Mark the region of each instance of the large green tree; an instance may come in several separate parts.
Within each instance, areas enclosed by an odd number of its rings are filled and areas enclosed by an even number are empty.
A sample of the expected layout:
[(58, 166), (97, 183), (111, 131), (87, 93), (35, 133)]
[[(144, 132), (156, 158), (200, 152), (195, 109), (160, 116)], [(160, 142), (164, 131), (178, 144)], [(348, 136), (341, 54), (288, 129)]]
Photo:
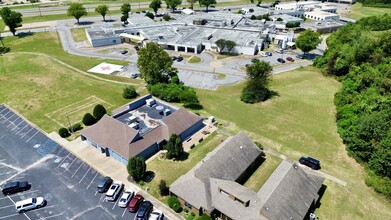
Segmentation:
[(193, 9), (195, 3), (199, 1), (197, 0), (187, 0), (188, 3), (190, 3), (190, 8)]
[(223, 53), (223, 51), (226, 47), (226, 40), (222, 39), (218, 39), (215, 43), (219, 49), (220, 53)]
[(160, 7), (161, 9), (161, 4), (162, 4), (161, 0), (152, 0), (152, 1), (149, 6), (149, 7), (153, 9), (155, 13), (155, 15)]
[(142, 157), (130, 157), (128, 161), (127, 168), (128, 174), (137, 182), (141, 180), (144, 176), (146, 171), (146, 166), (145, 159)]
[(199, 2), (201, 6), (205, 6), (206, 7), (206, 11), (208, 11), (209, 6), (212, 5), (216, 4), (216, 0), (199, 0)]
[(103, 18), (104, 22), (105, 21), (105, 17), (109, 10), (108, 6), (106, 5), (100, 5), (95, 8), (95, 12), (99, 13)]
[(320, 34), (309, 29), (305, 30), (307, 31), (302, 32), (298, 38), (295, 41), (296, 46), (306, 54), (307, 53), (315, 49), (321, 42)]
[(270, 91), (268, 87), (272, 70), (272, 67), (269, 62), (255, 60), (246, 70), (247, 77), (248, 81), (247, 81), (246, 85), (242, 91), (241, 98), (242, 101), (248, 103), (254, 103), (264, 101), (270, 97)]
[(228, 53), (231, 53), (234, 48), (235, 48), (236, 44), (234, 41), (228, 40), (226, 42), (225, 41), (226, 47), (228, 51)]
[(176, 134), (172, 134), (170, 137), (169, 141), (167, 143), (164, 147), (165, 150), (167, 150), (167, 154), (166, 155), (168, 159), (175, 158), (177, 158), (182, 155), (183, 151), (182, 141), (181, 140)]
[(100, 104), (98, 104), (94, 107), (93, 111), (93, 115), (95, 118), (95, 119), (99, 121), (107, 112), (104, 106)]
[(172, 9), (173, 11), (178, 5), (182, 4), (182, 0), (165, 0), (168, 7)]
[(131, 11), (131, 7), (129, 3), (125, 3), (121, 5), (120, 10), (122, 14), (121, 19), (122, 22), (127, 22), (127, 20), (129, 17), (129, 12)]
[(138, 67), (140, 71), (140, 77), (144, 79), (148, 84), (155, 84), (161, 82), (166, 82), (174, 71), (176, 74), (176, 69), (172, 67), (173, 62), (166, 51), (156, 43), (150, 42), (144, 47), (139, 50), (138, 55), (139, 55), (137, 63)]
[(83, 16), (86, 16), (88, 14), (86, 8), (82, 5), (84, 4), (78, 3), (71, 3), (67, 11), (68, 16), (74, 16), (77, 21), (77, 23), (79, 23), (79, 19)]
[(22, 26), (21, 21), (22, 23), (22, 14), (18, 12), (12, 11), (10, 8), (6, 7), (5, 7), (0, 10), (0, 14), (5, 24), (6, 25), (7, 25), (14, 36), (15, 36), (16, 28), (20, 27)]

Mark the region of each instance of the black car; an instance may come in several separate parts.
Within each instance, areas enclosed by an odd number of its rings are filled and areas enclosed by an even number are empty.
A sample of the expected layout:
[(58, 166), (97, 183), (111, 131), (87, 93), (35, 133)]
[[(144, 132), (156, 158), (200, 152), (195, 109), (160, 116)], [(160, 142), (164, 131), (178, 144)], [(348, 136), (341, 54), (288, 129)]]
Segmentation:
[(137, 213), (137, 218), (135, 219), (140, 220), (144, 220), (148, 219), (149, 215), (152, 211), (153, 210), (153, 206), (151, 202), (149, 201), (144, 201), (140, 206)]
[(174, 56), (173, 56), (170, 58), (174, 61), (177, 60), (178, 57)]
[(273, 53), (269, 52), (264, 53), (268, 56), (272, 56), (272, 54)]
[(120, 53), (123, 54), (127, 54), (129, 52), (126, 50), (121, 50)]
[(102, 178), (98, 184), (97, 188), (99, 193), (103, 193), (107, 191), (113, 182), (113, 181), (110, 177), (106, 176), (107, 177)]
[(31, 184), (30, 184), (26, 181), (13, 181), (15, 182), (10, 182), (5, 184), (2, 188), (3, 188), (2, 191), (4, 195), (7, 195), (24, 191), (29, 190), (31, 188)]
[(279, 58), (276, 60), (280, 63), (285, 63), (285, 60), (281, 58)]
[(180, 56), (178, 57), (177, 58), (177, 62), (181, 62), (183, 59), (184, 58)]
[(301, 157), (299, 160), (300, 163), (309, 167), (315, 170), (319, 170), (320, 168), (320, 161), (310, 157)]

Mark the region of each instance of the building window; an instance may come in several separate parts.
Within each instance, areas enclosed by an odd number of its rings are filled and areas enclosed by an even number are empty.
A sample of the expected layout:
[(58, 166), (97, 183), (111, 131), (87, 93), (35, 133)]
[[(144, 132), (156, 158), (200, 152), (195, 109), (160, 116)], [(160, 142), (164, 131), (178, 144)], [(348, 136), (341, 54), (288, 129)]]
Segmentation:
[(113, 43), (116, 43), (118, 41), (114, 40), (113, 39)]

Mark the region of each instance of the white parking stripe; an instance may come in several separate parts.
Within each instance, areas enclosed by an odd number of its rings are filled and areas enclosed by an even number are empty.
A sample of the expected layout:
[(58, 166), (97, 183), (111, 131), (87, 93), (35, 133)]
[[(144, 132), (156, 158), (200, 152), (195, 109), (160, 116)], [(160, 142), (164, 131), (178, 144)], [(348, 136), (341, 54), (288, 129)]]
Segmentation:
[(78, 168), (71, 177), (72, 179), (73, 177), (78, 171), (82, 166), (84, 163), (83, 161)]
[(0, 114), (5, 110), (7, 110), (7, 108), (4, 108), (1, 112), (0, 110)]
[(0, 137), (0, 140), (4, 137), (6, 136), (4, 135)]
[[(10, 196), (7, 196), (12, 202), (12, 203), (16, 204), (15, 203)], [(32, 220), (25, 214), (27, 213), (23, 213), (25, 217), (29, 220)]]
[(0, 218), (1, 219), (12, 219), (10, 217), (16, 216), (20, 214), (18, 213), (14, 214), (1, 217)]
[(15, 136), (19, 133), (26, 127), (30, 124), (26, 124), (23, 128), (16, 133)]
[(3, 115), (5, 119), (2, 123), (3, 124), (8, 121), (8, 117), (7, 119), (6, 115), (11, 112), (10, 110), (9, 112)]
[(127, 210), (126, 206), (124, 209), (124, 212), (123, 212), (121, 217), (123, 217)]
[(39, 133), (38, 129), (35, 134), (30, 137), (30, 138), (26, 140), (26, 143), (30, 140), (38, 133)]
[(14, 173), (18, 171), (15, 170), (13, 170), (8, 172), (2, 173), (0, 173), (0, 175), (4, 175)]
[(71, 153), (69, 152), (68, 154), (64, 159), (57, 167), (60, 167), (66, 160)]
[[(98, 174), (98, 171), (96, 174), (89, 184), (86, 189), (88, 189)], [(95, 193), (95, 195), (96, 195), (96, 194)]]
[(10, 131), (12, 131), (18, 128), (20, 124), (24, 122), (24, 120), (23, 120)]
[(23, 196), (30, 193), (38, 192), (38, 190), (31, 190), (27, 191), (15, 194), (5, 197), (0, 198), (0, 200), (5, 199), (9, 197), (9, 198), (19, 196)]
[(64, 171), (64, 174), (72, 165), (76, 160), (77, 158), (76, 156), (73, 161), (72, 160), (71, 165), (70, 163)]
[(28, 131), (23, 135), (22, 135), (20, 139), (24, 139), (22, 138), (27, 135), (30, 131), (34, 129), (34, 127), (30, 127), (32, 128)]
[(13, 204), (12, 205), (4, 206), (0, 207), (0, 209), (4, 209), (4, 208), (16, 206)]
[[(117, 200), (114, 204), (112, 208), (113, 211), (114, 209), (115, 208), (117, 204), (120, 199), (118, 198), (117, 199)], [(121, 195), (117, 196), (119, 197)]]
[(56, 217), (61, 216), (65, 213), (63, 212), (55, 215), (54, 215), (46, 217), (43, 217), (43, 219), (48, 219)]
[(79, 183), (83, 182), (82, 181), (88, 173), (90, 171), (91, 167), (89, 167), (89, 168), (84, 175), (80, 180)]

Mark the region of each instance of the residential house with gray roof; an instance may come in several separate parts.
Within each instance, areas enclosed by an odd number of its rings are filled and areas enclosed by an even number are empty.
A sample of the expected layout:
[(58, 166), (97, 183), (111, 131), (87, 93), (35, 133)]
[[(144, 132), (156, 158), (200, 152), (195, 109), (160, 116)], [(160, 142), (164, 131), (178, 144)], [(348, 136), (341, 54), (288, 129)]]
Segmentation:
[(174, 182), (170, 187), (171, 194), (176, 195), (182, 204), (190, 209), (194, 212), (203, 213), (207, 213), (222, 219), (244, 219), (248, 220), (271, 219), (304, 219), (315, 205), (319, 198), (319, 194), (324, 178), (304, 170), (295, 163), (284, 159), (257, 193), (242, 185), (248, 178), (258, 167), (262, 161), (262, 151), (247, 136), (244, 132), (241, 132), (227, 139), (211, 152), (200, 162), (187, 173)]

